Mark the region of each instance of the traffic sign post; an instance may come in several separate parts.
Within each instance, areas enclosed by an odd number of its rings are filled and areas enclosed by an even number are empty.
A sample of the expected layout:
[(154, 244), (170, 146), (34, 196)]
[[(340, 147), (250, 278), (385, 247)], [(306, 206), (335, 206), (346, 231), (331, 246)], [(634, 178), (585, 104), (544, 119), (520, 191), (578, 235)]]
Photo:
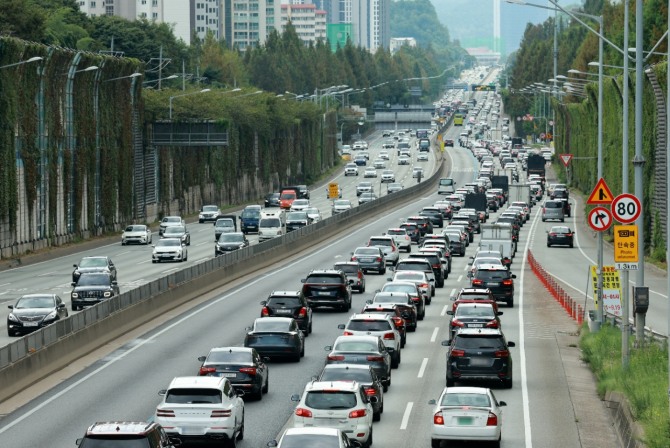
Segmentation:
[(329, 183), (328, 188), (328, 195), (329, 199), (337, 199), (339, 196), (339, 187), (338, 183)]
[(587, 204), (593, 205), (600, 204), (605, 204), (610, 205), (613, 201), (614, 197), (606, 183), (604, 179), (600, 178), (598, 182), (594, 188), (587, 201)]
[(615, 219), (623, 224), (629, 224), (635, 222), (642, 212), (642, 206), (637, 197), (631, 194), (625, 193), (618, 196), (612, 201), (611, 208), (612, 213)]
[(594, 231), (601, 232), (606, 231), (612, 224), (612, 216), (610, 212), (607, 208), (598, 206), (594, 208), (588, 215), (588, 221), (589, 225)]
[(614, 260), (619, 270), (637, 270), (639, 260), (638, 229), (638, 225), (614, 225)]
[(573, 154), (560, 154), (559, 156), (565, 167), (567, 168), (570, 162), (573, 157)]

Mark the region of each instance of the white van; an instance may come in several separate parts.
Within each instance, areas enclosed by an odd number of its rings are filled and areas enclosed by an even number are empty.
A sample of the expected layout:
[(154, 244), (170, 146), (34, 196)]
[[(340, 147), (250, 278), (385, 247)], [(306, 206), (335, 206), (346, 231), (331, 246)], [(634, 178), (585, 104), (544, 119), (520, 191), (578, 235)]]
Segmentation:
[(262, 210), (258, 230), (259, 242), (274, 238), (279, 237), (286, 233), (285, 228), (285, 214), (283, 210), (276, 210), (270, 211)]
[(455, 191), (455, 184), (456, 184), (452, 178), (442, 178), (439, 180), (438, 189), (438, 194), (453, 194)]

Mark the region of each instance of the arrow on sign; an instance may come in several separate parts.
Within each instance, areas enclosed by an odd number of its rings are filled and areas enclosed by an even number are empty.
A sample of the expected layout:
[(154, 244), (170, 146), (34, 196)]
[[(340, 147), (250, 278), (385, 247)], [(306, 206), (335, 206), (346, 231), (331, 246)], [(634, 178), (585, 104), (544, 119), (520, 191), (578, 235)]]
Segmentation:
[(588, 221), (591, 228), (596, 231), (605, 231), (611, 226), (612, 222), (612, 216), (609, 210), (603, 207), (596, 207), (588, 214)]
[(566, 168), (568, 166), (573, 156), (573, 154), (560, 154), (559, 156)]
[(587, 204), (611, 204), (614, 198), (614, 197), (611, 191), (603, 178), (600, 178), (598, 182), (587, 200)]

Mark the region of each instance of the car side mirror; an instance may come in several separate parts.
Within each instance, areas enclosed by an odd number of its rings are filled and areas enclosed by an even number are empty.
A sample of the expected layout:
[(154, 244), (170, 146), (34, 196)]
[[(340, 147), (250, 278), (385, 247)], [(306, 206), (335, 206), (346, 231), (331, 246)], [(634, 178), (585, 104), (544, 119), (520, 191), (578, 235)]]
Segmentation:
[(58, 305), (57, 308), (62, 309), (66, 308), (66, 305), (62, 303)]
[(267, 303), (267, 301), (261, 301), (260, 304), (261, 306), (265, 306)]
[(9, 310), (10, 309), (13, 309), (14, 307), (14, 305), (8, 305)]
[(452, 343), (451, 342), (450, 340), (443, 340), (442, 342), (441, 340), (441, 345), (444, 346), (448, 346)]
[(434, 399), (432, 399), (428, 401), (428, 404), (431, 405), (436, 405), (436, 400)]
[(451, 310), (449, 310), (445, 313), (448, 315), (454, 315), (454, 312)]
[(329, 345), (328, 345), (324, 347), (324, 350), (327, 351), (332, 351), (333, 347)]
[(201, 356), (196, 359), (200, 362), (204, 362), (206, 360), (206, 356)]
[(77, 264), (73, 264), (73, 267), (76, 268), (79, 266)]
[(298, 402), (300, 401), (300, 395), (296, 394), (294, 394), (290, 396), (291, 401)]
[(507, 406), (507, 403), (504, 401), (499, 401), (498, 404), (500, 406)]
[(248, 326), (249, 327), (245, 327), (245, 331), (249, 332), (252, 331), (252, 327)]
[(502, 311), (498, 311), (497, 314), (498, 316), (503, 315), (503, 312)]
[(342, 330), (345, 329), (345, 324), (338, 324), (337, 328)]
[(158, 391), (158, 395), (164, 396), (165, 394), (166, 396), (167, 390), (165, 389), (163, 389)]
[(517, 345), (512, 341), (508, 341), (507, 343), (508, 347), (514, 347)]
[(512, 278), (514, 279), (517, 278), (516, 274), (512, 274), (511, 277)]
[(71, 286), (74, 286), (72, 287), (76, 286), (76, 282), (71, 282)]
[(468, 278), (473, 278), (474, 276), (475, 275), (471, 272), (468, 272), (467, 275)]
[(271, 440), (273, 441), (268, 442), (266, 446), (269, 447), (276, 447), (278, 446), (278, 442), (275, 440)]
[(394, 279), (391, 277), (387, 277), (387, 281), (391, 281)]
[(305, 283), (306, 279), (301, 279), (301, 281), (300, 279), (301, 283)]
[(374, 396), (370, 396), (369, 398), (369, 402), (372, 403), (377, 403), (378, 401), (378, 397)]

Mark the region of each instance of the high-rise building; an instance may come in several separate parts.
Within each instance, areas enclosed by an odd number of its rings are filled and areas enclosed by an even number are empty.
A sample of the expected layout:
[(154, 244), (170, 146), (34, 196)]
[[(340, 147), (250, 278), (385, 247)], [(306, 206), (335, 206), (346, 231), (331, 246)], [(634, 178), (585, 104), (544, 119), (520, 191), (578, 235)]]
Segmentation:
[(379, 47), (388, 48), (390, 43), (390, 0), (323, 0), (323, 7), (327, 14), (329, 24), (351, 24), (351, 33), (349, 37), (354, 45), (360, 46), (374, 53)]
[(326, 36), (326, 12), (322, 10), (317, 10), (316, 4), (302, 4), (295, 3), (291, 4), (281, 4), (281, 32), (283, 32), (290, 21), (299, 37), (303, 43), (307, 44), (315, 42), (318, 40), (325, 40)]
[(280, 0), (221, 0), (223, 9), (225, 38), (229, 47), (234, 47), (244, 50), (264, 43), (272, 31), (281, 26), (280, 11)]

